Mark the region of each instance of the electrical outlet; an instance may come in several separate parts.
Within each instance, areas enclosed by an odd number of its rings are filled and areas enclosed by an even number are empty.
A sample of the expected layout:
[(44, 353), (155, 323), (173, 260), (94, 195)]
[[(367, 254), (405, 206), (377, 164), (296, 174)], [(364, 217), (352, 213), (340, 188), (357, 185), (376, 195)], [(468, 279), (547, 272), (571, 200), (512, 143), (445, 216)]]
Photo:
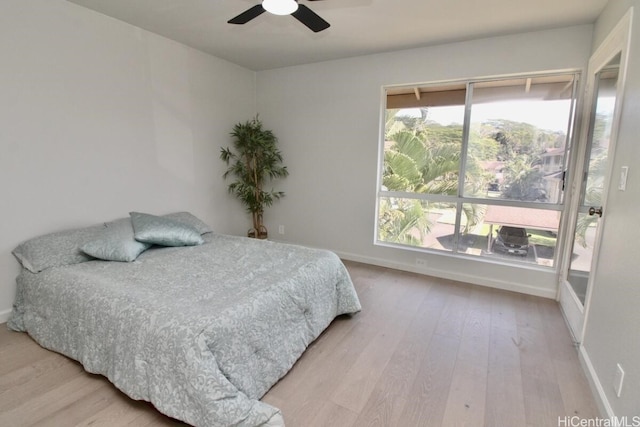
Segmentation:
[(614, 387), (617, 397), (621, 396), (622, 387), (624, 378), (624, 371), (619, 363), (618, 365), (617, 363), (616, 371), (614, 379)]
[(427, 267), (427, 261), (424, 259), (420, 258), (416, 258), (416, 259), (415, 263), (417, 267), (423, 268)]
[(626, 189), (627, 180), (629, 168), (628, 166), (623, 166), (621, 167), (620, 178), (618, 188), (621, 191), (625, 191)]
[(285, 229), (284, 225), (279, 225), (278, 232), (280, 235), (284, 235), (285, 233)]

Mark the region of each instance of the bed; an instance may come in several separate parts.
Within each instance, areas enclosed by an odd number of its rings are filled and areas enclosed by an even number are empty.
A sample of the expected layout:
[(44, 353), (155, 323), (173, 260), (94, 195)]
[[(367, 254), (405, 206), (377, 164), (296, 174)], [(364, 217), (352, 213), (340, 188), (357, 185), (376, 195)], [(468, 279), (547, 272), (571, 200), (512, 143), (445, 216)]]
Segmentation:
[[(218, 234), (190, 214), (178, 213), (169, 219), (197, 230), (200, 242), (192, 245), (163, 246), (135, 239), (137, 230), (128, 218), (101, 225), (44, 236), (25, 242), (13, 252), (24, 267), (17, 279), (17, 295), (8, 327), (29, 333), (40, 345), (79, 361), (88, 372), (104, 375), (117, 387), (133, 399), (149, 401), (162, 413), (196, 426), (261, 426), (284, 425), (280, 410), (258, 400), (290, 369), (306, 348), (338, 315), (356, 313), (362, 308), (345, 267), (334, 253), (299, 246)], [(84, 252), (92, 243), (105, 241), (106, 230), (127, 244), (142, 243), (144, 247), (127, 262), (106, 261)]]

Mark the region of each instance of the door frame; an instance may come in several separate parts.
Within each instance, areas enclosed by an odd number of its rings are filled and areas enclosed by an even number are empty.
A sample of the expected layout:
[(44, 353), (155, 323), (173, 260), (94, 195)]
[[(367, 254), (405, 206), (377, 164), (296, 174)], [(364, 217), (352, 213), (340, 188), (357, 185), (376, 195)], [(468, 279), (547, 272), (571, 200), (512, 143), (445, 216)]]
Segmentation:
[[(609, 190), (612, 183), (614, 160), (626, 77), (633, 13), (633, 8), (630, 8), (591, 56), (588, 64), (584, 102), (581, 112), (582, 116), (576, 154), (571, 165), (574, 171), (571, 175), (570, 190), (570, 198), (565, 217), (563, 238), (565, 248), (561, 257), (559, 272), (558, 300), (575, 342), (581, 344), (584, 337), (584, 329), (588, 316), (592, 291), (599, 258), (599, 250), (606, 219), (606, 208)], [(587, 152), (591, 136), (590, 132), (592, 117), (592, 110), (595, 105), (596, 74), (603, 68), (618, 54), (620, 54), (620, 65), (610, 139), (607, 170), (605, 174), (605, 187), (602, 199), (605, 214), (599, 219), (595, 237), (593, 254), (584, 305), (581, 303), (567, 279), (571, 262), (573, 243), (578, 212), (580, 206)]]

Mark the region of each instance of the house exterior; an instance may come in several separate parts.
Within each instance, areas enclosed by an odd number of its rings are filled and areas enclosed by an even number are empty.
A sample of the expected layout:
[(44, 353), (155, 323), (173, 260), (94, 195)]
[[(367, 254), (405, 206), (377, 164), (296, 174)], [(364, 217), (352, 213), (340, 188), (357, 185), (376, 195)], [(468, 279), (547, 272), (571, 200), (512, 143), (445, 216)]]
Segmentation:
[(564, 189), (565, 175), (564, 170), (565, 152), (564, 148), (548, 149), (541, 157), (541, 165), (544, 181), (545, 179), (545, 189), (547, 194), (548, 200), (561, 200), (561, 195)]

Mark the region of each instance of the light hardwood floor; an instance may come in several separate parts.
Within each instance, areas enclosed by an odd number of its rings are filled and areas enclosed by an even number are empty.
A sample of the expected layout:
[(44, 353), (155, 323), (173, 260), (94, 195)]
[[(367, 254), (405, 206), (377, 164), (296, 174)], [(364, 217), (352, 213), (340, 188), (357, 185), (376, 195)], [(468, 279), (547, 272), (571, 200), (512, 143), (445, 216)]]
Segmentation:
[[(264, 396), (263, 400), (281, 409), (288, 427), (419, 426), (558, 426), (558, 417), (575, 415), (587, 419), (598, 417), (596, 406), (558, 306), (554, 301), (361, 264), (346, 262), (363, 305), (363, 311), (353, 317), (341, 316), (312, 344), (290, 372)], [(159, 413), (150, 404), (132, 401), (101, 377), (84, 372), (79, 364), (55, 353), (42, 349), (25, 334), (8, 331), (0, 324), (0, 426), (169, 426), (182, 424)]]

